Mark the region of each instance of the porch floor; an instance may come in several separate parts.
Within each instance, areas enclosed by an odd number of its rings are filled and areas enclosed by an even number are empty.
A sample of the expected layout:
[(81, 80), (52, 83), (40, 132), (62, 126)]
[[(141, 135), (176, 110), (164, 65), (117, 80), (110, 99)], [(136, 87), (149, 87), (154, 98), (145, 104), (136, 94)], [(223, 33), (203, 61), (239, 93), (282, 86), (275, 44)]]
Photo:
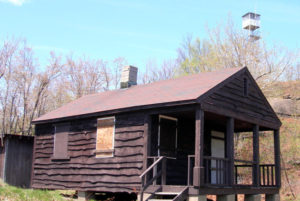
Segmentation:
[[(279, 192), (279, 188), (275, 187), (263, 187), (243, 186), (222, 187), (212, 186), (206, 186), (198, 188), (197, 188), (193, 186), (189, 186), (188, 194), (191, 195), (216, 195), (237, 194), (278, 194)], [(178, 192), (185, 188), (187, 186), (171, 185), (151, 185), (153, 186), (149, 186), (145, 192), (146, 193), (152, 193), (157, 192), (160, 188), (162, 192)]]

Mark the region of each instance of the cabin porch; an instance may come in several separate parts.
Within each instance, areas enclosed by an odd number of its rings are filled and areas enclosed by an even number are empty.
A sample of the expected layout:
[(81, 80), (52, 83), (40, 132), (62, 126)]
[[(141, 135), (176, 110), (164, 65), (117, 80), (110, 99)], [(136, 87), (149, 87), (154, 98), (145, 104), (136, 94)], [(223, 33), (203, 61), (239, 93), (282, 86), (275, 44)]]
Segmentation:
[[(210, 194), (214, 195), (239, 194), (266, 194), (271, 195), (279, 193), (280, 181), (279, 138), (279, 131), (273, 128), (269, 128), (264, 125), (259, 125), (239, 119), (203, 110), (198, 107), (192, 110), (172, 111), (163, 112), (159, 114), (150, 114), (148, 122), (148, 139), (147, 150), (148, 156), (144, 163), (147, 167), (140, 176), (142, 183), (142, 187), (141, 194), (146, 193), (153, 195), (157, 192), (168, 191), (166, 192), (178, 191), (178, 197), (180, 191), (182, 195), (190, 196), (205, 195)], [(274, 162), (269, 164), (260, 163), (259, 142), (259, 131), (267, 131), (274, 136)], [(244, 159), (235, 157), (234, 144), (234, 137), (240, 133), (248, 133), (252, 138), (252, 154), (251, 159)]]

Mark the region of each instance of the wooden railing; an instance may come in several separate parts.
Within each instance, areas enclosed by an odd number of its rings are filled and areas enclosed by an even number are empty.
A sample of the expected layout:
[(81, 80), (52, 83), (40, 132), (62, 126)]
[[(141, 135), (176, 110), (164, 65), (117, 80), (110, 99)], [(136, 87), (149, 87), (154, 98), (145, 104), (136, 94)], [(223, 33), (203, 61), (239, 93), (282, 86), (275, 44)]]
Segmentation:
[[(152, 165), (145, 170), (140, 176), (142, 185), (141, 192), (141, 200), (143, 200), (143, 195), (145, 191), (150, 185), (155, 184), (157, 183), (157, 179), (160, 178), (161, 178), (161, 185), (165, 185), (166, 183), (166, 157), (162, 156), (156, 160), (154, 159), (155, 160)], [(152, 178), (148, 178), (150, 179), (146, 178), (151, 171), (153, 173)], [(161, 168), (158, 172), (158, 165), (161, 164)]]
[(263, 186), (276, 186), (275, 175), (275, 165), (273, 164), (264, 164), (260, 165), (260, 176), (261, 174), (260, 185)]
[(247, 186), (252, 185), (252, 169), (253, 165), (242, 165), (238, 164), (240, 165), (234, 165), (234, 173), (235, 177), (234, 182), (235, 185), (245, 185)]
[[(216, 157), (204, 156), (204, 173), (205, 173), (204, 177), (205, 185), (229, 186), (230, 184), (227, 171), (230, 171), (229, 164), (230, 160), (226, 158), (220, 158)], [(234, 165), (234, 173), (232, 174), (234, 177), (234, 181), (233, 185), (252, 185), (253, 181), (252, 175), (253, 169), (255, 164), (251, 161), (241, 160), (233, 160), (240, 164)], [(267, 187), (274, 187), (278, 184), (276, 183), (275, 168), (275, 164), (259, 164), (260, 173), (259, 185)], [(188, 166), (187, 185), (192, 187), (193, 183), (193, 169), (194, 165), (195, 155), (188, 155)]]
[[(252, 185), (252, 180), (253, 165), (254, 165), (253, 161), (248, 160), (244, 160), (236, 159), (233, 161), (235, 162), (234, 167), (234, 176), (235, 174), (234, 180), (234, 184), (237, 185), (242, 185), (247, 186)], [(236, 164), (237, 163), (239, 164)]]
[[(235, 165), (235, 185), (252, 185), (252, 177), (249, 175), (252, 175), (253, 168), (253, 164), (247, 164), (245, 165)], [(261, 164), (260, 166), (259, 164), (260, 172), (260, 181), (259, 185), (262, 186), (269, 187), (267, 186), (272, 187), (276, 186), (275, 171), (275, 165), (273, 164)], [(252, 173), (248, 172), (248, 175), (245, 176), (247, 170), (246, 169)], [(244, 182), (242, 184), (241, 182), (244, 178)], [(247, 178), (247, 181), (245, 181), (245, 178)], [(241, 173), (243, 168), (243, 173)]]
[(229, 181), (228, 175), (229, 165), (229, 159), (227, 158), (223, 158), (207, 156), (204, 156), (204, 164), (204, 181), (206, 185), (211, 185), (224, 186), (228, 185)]

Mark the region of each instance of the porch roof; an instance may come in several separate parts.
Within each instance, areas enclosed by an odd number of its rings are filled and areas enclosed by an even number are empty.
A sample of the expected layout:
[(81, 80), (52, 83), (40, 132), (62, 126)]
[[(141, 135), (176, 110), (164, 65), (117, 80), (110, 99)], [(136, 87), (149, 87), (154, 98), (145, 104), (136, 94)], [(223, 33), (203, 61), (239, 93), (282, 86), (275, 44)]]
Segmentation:
[(37, 123), (46, 121), (76, 116), (79, 116), (101, 112), (118, 110), (128, 108), (137, 109), (137, 107), (146, 106), (151, 106), (156, 107), (163, 103), (173, 103), (187, 101), (195, 101), (200, 97), (233, 75), (245, 68), (229, 68), (212, 72), (208, 72), (185, 76), (174, 79), (165, 80), (143, 85), (138, 85), (125, 89), (121, 89), (93, 94), (84, 96), (65, 105), (38, 118), (33, 121), (33, 123)]

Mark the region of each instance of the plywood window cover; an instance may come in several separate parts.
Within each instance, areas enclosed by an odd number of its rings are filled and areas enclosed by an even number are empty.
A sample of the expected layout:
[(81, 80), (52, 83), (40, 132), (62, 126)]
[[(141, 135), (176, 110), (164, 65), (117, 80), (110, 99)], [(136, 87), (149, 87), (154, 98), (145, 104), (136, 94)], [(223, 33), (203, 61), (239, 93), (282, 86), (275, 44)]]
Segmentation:
[[(113, 157), (114, 155), (114, 146), (115, 130), (115, 117), (108, 117), (104, 118), (98, 118), (97, 121), (97, 128), (96, 145), (96, 151), (95, 149), (96, 158), (104, 158)], [(110, 149), (105, 149), (97, 148), (98, 133), (98, 123), (100, 119), (100, 121), (103, 120), (109, 120), (112, 119), (113, 121), (112, 139), (112, 148)]]

